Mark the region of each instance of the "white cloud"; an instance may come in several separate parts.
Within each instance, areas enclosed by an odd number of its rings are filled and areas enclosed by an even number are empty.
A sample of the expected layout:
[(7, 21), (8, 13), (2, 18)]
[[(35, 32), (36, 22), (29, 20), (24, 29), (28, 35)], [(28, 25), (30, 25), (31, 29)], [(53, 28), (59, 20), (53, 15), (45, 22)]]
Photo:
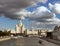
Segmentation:
[(60, 20), (56, 18), (50, 20), (52, 20), (52, 22), (43, 22), (33, 21), (32, 20), (28, 26), (32, 27), (31, 28), (31, 30), (33, 26), (34, 29), (44, 29), (53, 30), (55, 26), (60, 24)]
[(48, 19), (50, 19), (56, 16), (52, 14), (54, 13), (50, 13), (52, 12), (45, 7), (43, 6), (40, 7), (39, 6), (36, 10), (32, 12), (30, 16), (26, 16), (28, 17), (28, 19), (40, 21), (44, 21)]
[(54, 13), (59, 14), (60, 14), (60, 3), (55, 3), (53, 6), (50, 2), (49, 5), (49, 7)]
[(28, 25), (35, 28), (44, 28), (53, 29), (55, 25), (59, 25), (60, 23), (60, 19), (57, 18), (56, 15), (46, 8), (47, 7), (42, 6), (40, 7), (39, 7), (28, 16), (26, 17), (31, 20), (31, 24)]
[(56, 20), (59, 21), (59, 19), (55, 17), (57, 16), (45, 7), (43, 6), (39, 7), (35, 10), (36, 11), (30, 12), (30, 14), (25, 17), (31, 20), (34, 20), (40, 22), (52, 22)]
[(20, 16), (16, 18), (20, 19), (26, 19), (24, 18), (32, 13), (24, 9), (22, 9), (22, 10), (15, 13), (13, 14)]

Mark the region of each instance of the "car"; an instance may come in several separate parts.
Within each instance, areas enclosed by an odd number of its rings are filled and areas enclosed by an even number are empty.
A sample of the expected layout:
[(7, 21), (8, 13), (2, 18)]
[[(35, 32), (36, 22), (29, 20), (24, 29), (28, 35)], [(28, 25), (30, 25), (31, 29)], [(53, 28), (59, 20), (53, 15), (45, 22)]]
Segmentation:
[(30, 35), (24, 35), (24, 37), (28, 37)]
[(23, 38), (23, 36), (17, 36), (19, 39), (20, 37)]
[(11, 38), (15, 39), (19, 39), (18, 38), (17, 36), (15, 36)]
[(39, 40), (39, 42), (41, 45), (43, 41), (41, 40)]

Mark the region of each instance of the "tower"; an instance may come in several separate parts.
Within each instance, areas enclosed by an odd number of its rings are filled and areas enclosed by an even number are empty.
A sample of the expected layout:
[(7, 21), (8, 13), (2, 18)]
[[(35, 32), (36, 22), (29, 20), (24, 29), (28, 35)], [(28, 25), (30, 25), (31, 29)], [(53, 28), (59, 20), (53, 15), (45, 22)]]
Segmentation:
[(19, 20), (19, 22), (16, 26), (16, 32), (21, 34), (24, 33), (24, 27), (22, 21), (23, 20)]
[(21, 34), (23, 30), (23, 27), (22, 20), (20, 20), (18, 24), (19, 30)]
[(18, 26), (23, 26), (22, 20), (19, 20)]

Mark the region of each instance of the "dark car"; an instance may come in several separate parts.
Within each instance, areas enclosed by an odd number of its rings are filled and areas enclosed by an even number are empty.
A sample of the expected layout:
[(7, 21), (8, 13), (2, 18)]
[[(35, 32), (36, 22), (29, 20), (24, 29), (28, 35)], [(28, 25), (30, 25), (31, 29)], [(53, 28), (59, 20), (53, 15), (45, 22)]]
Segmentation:
[(43, 41), (41, 40), (39, 40), (39, 42), (41, 45)]
[(24, 35), (24, 37), (28, 37), (30, 35)]

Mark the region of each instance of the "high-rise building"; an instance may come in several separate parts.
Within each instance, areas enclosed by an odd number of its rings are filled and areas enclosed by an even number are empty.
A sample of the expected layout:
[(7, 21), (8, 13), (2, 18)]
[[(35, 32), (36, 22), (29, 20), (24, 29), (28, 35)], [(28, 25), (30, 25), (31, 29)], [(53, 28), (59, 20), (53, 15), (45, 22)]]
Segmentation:
[(18, 24), (17, 24), (15, 29), (16, 33), (16, 34), (27, 35), (41, 35), (46, 36), (46, 30), (38, 30), (40, 31), (36, 30), (32, 29), (33, 30), (25, 29), (25, 28), (21, 20), (20, 20)]
[(21, 20), (20, 20), (18, 24), (17, 24), (15, 29), (16, 31), (16, 33), (24, 33), (24, 29), (25, 29), (23, 24)]

